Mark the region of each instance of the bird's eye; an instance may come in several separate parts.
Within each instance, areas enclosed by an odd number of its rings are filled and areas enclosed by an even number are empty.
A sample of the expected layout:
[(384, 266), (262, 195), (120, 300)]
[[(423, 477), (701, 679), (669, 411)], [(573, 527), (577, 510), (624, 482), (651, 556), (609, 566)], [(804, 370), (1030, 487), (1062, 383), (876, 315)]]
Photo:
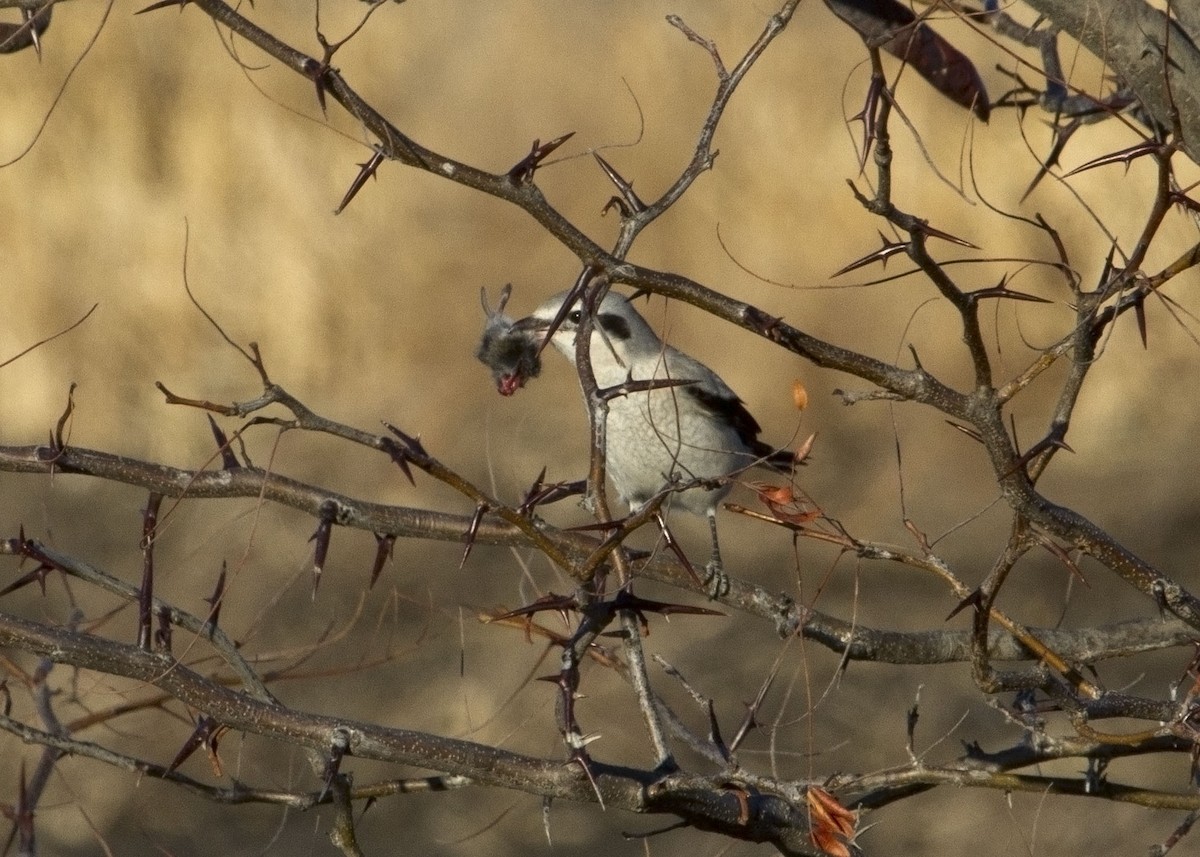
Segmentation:
[(582, 320), (582, 310), (574, 310), (568, 314), (567, 319), (569, 321), (572, 323), (577, 324)]

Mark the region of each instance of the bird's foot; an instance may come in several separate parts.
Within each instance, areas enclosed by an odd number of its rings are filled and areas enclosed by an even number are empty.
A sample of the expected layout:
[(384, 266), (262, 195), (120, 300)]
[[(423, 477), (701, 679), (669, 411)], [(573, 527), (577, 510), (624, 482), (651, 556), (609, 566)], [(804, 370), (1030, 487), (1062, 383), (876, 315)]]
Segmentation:
[(702, 585), (710, 600), (715, 600), (728, 594), (730, 590), (730, 581), (723, 569), (723, 565), (719, 557), (713, 557), (706, 565)]

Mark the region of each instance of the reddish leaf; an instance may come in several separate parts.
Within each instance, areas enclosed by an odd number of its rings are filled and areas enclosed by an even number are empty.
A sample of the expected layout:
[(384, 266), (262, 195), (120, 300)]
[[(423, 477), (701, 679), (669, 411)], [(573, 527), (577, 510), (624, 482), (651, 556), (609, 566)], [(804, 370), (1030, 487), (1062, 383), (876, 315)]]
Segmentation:
[(835, 857), (851, 857), (847, 843), (852, 841), (858, 820), (856, 814), (843, 806), (832, 794), (816, 786), (810, 786), (805, 793), (809, 810), (811, 827), (811, 837), (814, 845)]
[(799, 526), (817, 518), (822, 514), (819, 508), (802, 492), (790, 485), (774, 485), (767, 483), (752, 483), (751, 487), (754, 489), (759, 499), (770, 511), (773, 516), (780, 521)]

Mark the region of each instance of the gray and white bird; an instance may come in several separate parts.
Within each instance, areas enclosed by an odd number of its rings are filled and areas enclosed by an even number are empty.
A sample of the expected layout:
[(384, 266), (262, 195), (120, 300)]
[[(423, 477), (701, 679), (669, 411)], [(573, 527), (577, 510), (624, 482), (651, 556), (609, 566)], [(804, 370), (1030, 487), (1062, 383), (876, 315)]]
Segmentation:
[[(611, 291), (604, 296), (596, 312), (590, 344), (590, 361), (599, 389), (615, 388), (629, 380), (667, 379), (694, 383), (623, 394), (608, 401), (606, 463), (608, 475), (621, 498), (635, 512), (665, 490), (695, 482), (668, 499), (668, 507), (678, 506), (708, 518), (713, 541), (706, 583), (724, 579), (716, 526), (716, 508), (732, 488), (732, 476), (758, 464), (789, 474), (797, 458), (789, 450), (779, 450), (759, 440), (760, 426), (729, 386), (708, 367), (664, 342), (624, 296)], [(524, 331), (542, 341), (569, 295), (566, 291), (547, 300), (528, 317), (516, 322), (513, 329)], [(578, 301), (566, 314), (549, 341), (574, 364), (576, 360), (576, 337), (585, 311)]]

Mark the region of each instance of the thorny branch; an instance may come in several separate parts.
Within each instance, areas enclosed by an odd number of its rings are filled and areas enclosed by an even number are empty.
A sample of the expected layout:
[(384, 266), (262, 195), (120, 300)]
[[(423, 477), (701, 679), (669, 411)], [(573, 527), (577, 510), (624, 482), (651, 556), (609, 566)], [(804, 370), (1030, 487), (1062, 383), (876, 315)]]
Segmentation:
[[(927, 405), (972, 426), (978, 433), (992, 462), (1003, 495), (1014, 511), (1103, 563), (1146, 595), (1155, 598), (1167, 591), (1166, 607), (1194, 626), (1200, 629), (1200, 601), (1083, 516), (1040, 495), (1018, 464), (1019, 454), (1009, 437), (994, 389), (985, 385), (969, 393), (958, 392), (920, 368), (906, 369), (824, 342), (750, 305), (728, 297), (686, 277), (631, 264), (603, 250), (566, 219), (548, 201), (532, 181), (514, 182), (510, 175), (488, 173), (453, 160), (419, 145), (363, 101), (334, 69), (324, 75), (328, 93), (377, 138), (386, 155), (409, 166), (423, 169), (519, 206), (576, 255), (585, 266), (612, 283), (621, 283), (699, 306), (719, 318), (763, 336), (823, 368), (845, 372), (913, 402)], [(957, 303), (962, 292), (924, 251), (925, 223), (893, 207), (886, 189), (890, 186), (890, 157), (880, 148), (886, 137), (876, 146), (880, 193), (872, 209), (911, 234), (910, 254), (946, 297)], [(194, 0), (208, 15), (303, 75), (318, 62), (278, 40), (219, 0)], [(974, 333), (970, 337), (978, 371), (984, 372), (982, 343)], [(967, 332), (977, 330), (976, 303), (963, 312)], [(785, 21), (796, 4), (790, 2), (779, 15)], [(881, 130), (886, 131), (886, 113), (880, 116)]]
[[(547, 200), (534, 181), (542, 160), (565, 136), (541, 147), (507, 173), (489, 173), (423, 147), (365, 102), (330, 63), (339, 46), (319, 37), (326, 54), (318, 59), (290, 47), (220, 0), (189, 0), (206, 14), (314, 84), (323, 110), (327, 94), (376, 138), (370, 173), (389, 159), (509, 202), (524, 211), (577, 257), (583, 269), (577, 286), (593, 306), (603, 290), (619, 283), (690, 303), (824, 367), (848, 374), (877, 388), (868, 396), (919, 403), (945, 414), (982, 446), (1011, 517), (1009, 540), (983, 582), (973, 590), (912, 526), (916, 550), (858, 539), (830, 518), (803, 519), (742, 509), (748, 516), (872, 563), (898, 565), (933, 575), (945, 586), (948, 608), (973, 611), (971, 631), (893, 632), (850, 623), (736, 578), (720, 603), (771, 623), (781, 636), (811, 639), (850, 660), (920, 664), (968, 662), (982, 691), (1040, 691), (1001, 710), (1025, 732), (1019, 744), (993, 754), (971, 745), (960, 758), (937, 765), (922, 761), (870, 775), (842, 774), (822, 786), (837, 790), (845, 807), (874, 808), (940, 784), (1065, 794), (1196, 810), (1195, 795), (1129, 787), (1098, 777), (1049, 777), (1020, 770), (1065, 757), (1099, 762), (1130, 755), (1194, 752), (1200, 716), (1194, 687), (1167, 700), (1107, 690), (1083, 670), (1106, 658), (1188, 644), (1200, 628), (1200, 599), (1072, 509), (1057, 504), (1038, 490), (1039, 478), (1066, 441), (1080, 393), (1116, 320), (1133, 309), (1145, 335), (1143, 302), (1200, 262), (1200, 243), (1155, 274), (1141, 271), (1173, 206), (1198, 208), (1176, 182), (1172, 158), (1195, 151), (1195, 45), (1172, 19), (1134, 4), (1145, 43), (1136, 50), (1056, 3), (1032, 2), (1115, 66), (1157, 121), (1142, 146), (1085, 168), (1146, 156), (1157, 166), (1155, 189), (1141, 233), (1128, 253), (1116, 247), (1103, 276), (1090, 290), (1068, 276), (1074, 296), (1072, 329), (1014, 377), (1001, 379), (979, 316), (982, 298), (1029, 299), (1002, 287), (975, 291), (953, 276), (937, 252), (941, 240), (971, 246), (903, 208), (894, 180), (889, 122), (899, 104), (879, 50), (870, 44), (873, 95), (863, 113), (874, 164), (873, 190), (853, 189), (862, 206), (902, 236), (887, 253), (905, 253), (937, 296), (957, 312), (973, 379), (970, 390), (960, 391), (922, 367), (915, 352), (911, 369), (839, 347), (693, 280), (626, 261), (635, 239), (714, 165), (713, 141), (728, 102), (753, 65), (790, 22), (799, 0), (785, 2), (732, 70), (727, 68), (715, 44), (673, 15), (668, 22), (712, 57), (718, 86), (689, 162), (658, 200), (646, 203), (616, 166), (596, 158), (616, 189), (621, 228), (611, 251), (593, 242)], [(368, 530), (382, 540), (404, 538), (534, 547), (575, 578), (580, 622), (570, 638), (560, 638), (559, 725), (568, 748), (568, 763), (505, 752), (483, 744), (306, 713), (281, 704), (235, 643), (218, 626), (219, 590), (209, 617), (194, 617), (152, 594), (156, 498), (146, 515), (143, 583), (140, 589), (22, 534), (0, 541), (0, 551), (37, 565), (3, 593), (61, 572), (140, 606), (137, 646), (73, 626), (57, 628), (0, 613), (0, 643), (43, 657), (43, 668), (26, 682), (39, 696), (44, 729), (0, 716), (0, 728), (47, 749), (49, 762), (66, 752), (175, 782), (217, 801), (339, 806), (342, 850), (355, 854), (351, 801), (414, 789), (391, 782), (355, 788), (338, 768), (345, 755), (436, 769), (447, 788), (479, 783), (639, 812), (667, 812), (695, 826), (747, 841), (772, 843), (784, 854), (819, 854), (813, 829), (815, 783), (758, 776), (740, 767), (720, 743), (698, 738), (652, 689), (642, 648), (644, 602), (623, 600), (636, 578), (692, 587), (688, 571), (671, 555), (644, 556), (623, 546), (624, 538), (656, 512), (617, 525), (605, 497), (606, 398), (588, 369), (589, 318), (577, 344), (593, 434), (588, 500), (599, 521), (614, 528), (600, 539), (559, 529), (539, 518), (536, 505), (512, 507), (481, 489), (396, 426), (377, 435), (323, 418), (269, 379), (258, 348), (239, 349), (263, 380), (264, 394), (248, 402), (221, 405), (166, 393), (168, 402), (246, 420), (238, 434), (260, 427), (323, 433), (383, 454), (411, 480), (414, 468), (460, 493), (476, 510), (470, 516), (365, 502), (239, 462), (218, 428), (222, 469), (189, 471), (73, 447), (58, 433), (47, 446), (0, 447), (0, 471), (85, 475), (138, 487), (157, 497), (196, 499), (256, 498), (301, 510), (318, 521), (318, 572), (334, 527)], [(192, 738), (216, 756), (217, 734), (232, 728), (308, 748), (328, 774), (319, 790), (303, 791), (212, 787), (164, 766), (78, 739), (60, 728), (48, 699), (46, 677), (53, 662), (143, 681), (204, 715)], [(1074, 572), (1077, 556), (1088, 555), (1135, 587), (1167, 615), (1075, 631), (1029, 628), (995, 607), (1009, 573), (1034, 549), (1046, 549)], [(579, 667), (617, 616), (626, 658), (618, 667), (633, 687), (654, 748), (654, 763), (641, 770), (611, 767), (590, 757), (575, 712), (581, 681)], [(1043, 438), (1021, 451), (1004, 411), (1013, 398), (1061, 360), (1070, 363)], [(185, 629), (213, 648), (241, 685), (240, 692), (194, 671), (171, 651), (172, 626)], [(7, 34), (12, 49), (33, 45), (49, 23), (49, 7), (28, 1), (26, 23)], [(725, 767), (713, 777), (680, 771), (670, 748), (679, 739)], [(1036, 39), (1048, 67), (1047, 92), (1064, 92), (1052, 38)], [(1138, 732), (1099, 732), (1096, 720), (1128, 717), (1153, 724)], [(1053, 737), (1035, 713), (1065, 712), (1076, 734)], [(1062, 271), (1074, 271), (1057, 233), (1038, 218), (1059, 249)], [(999, 670), (997, 661), (1032, 662), (1021, 670)], [(283, 406), (290, 417), (262, 416), (270, 406)], [(608, 573), (615, 573), (618, 595), (605, 590)], [(1009, 26), (988, 6), (997, 32)], [(1034, 43), (1013, 29), (1007, 37)]]

